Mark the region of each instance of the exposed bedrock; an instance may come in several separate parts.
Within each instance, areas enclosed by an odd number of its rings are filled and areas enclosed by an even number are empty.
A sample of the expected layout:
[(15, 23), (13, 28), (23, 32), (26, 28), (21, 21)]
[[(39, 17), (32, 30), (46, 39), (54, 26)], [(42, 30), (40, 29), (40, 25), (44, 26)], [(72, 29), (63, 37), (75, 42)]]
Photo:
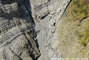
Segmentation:
[(60, 52), (59, 54), (57, 50), (56, 50), (59, 43), (57, 36), (57, 33), (55, 32), (57, 28), (57, 25), (61, 22), (59, 22), (66, 9), (71, 1), (72, 0), (9, 0), (3, 1), (5, 0), (0, 0), (0, 60), (49, 60), (53, 58), (60, 58)]
[[(19, 1), (11, 0), (0, 0), (0, 60), (37, 60), (38, 58), (41, 54), (39, 48), (38, 42), (37, 41), (39, 40), (35, 39), (36, 37), (35, 28), (34, 30), (34, 25), (35, 25), (33, 20), (32, 18), (30, 5), (30, 1), (28, 0), (24, 1), (24, 0), (23, 1), (17, 0)], [(23, 4), (24, 2), (24, 6)]]
[(35, 31), (36, 29), (37, 34), (37, 38), (39, 46), (39, 47), (41, 54), (40, 58), (37, 60), (51, 60), (53, 58), (60, 58), (60, 52), (59, 54), (57, 50), (56, 50), (58, 46), (59, 42), (58, 37), (57, 39), (58, 36), (56, 32), (56, 30), (58, 26), (56, 25), (60, 24), (60, 20), (65, 11), (69, 4), (70, 4), (71, 0), (31, 0), (32, 14), (33, 17), (36, 24)]

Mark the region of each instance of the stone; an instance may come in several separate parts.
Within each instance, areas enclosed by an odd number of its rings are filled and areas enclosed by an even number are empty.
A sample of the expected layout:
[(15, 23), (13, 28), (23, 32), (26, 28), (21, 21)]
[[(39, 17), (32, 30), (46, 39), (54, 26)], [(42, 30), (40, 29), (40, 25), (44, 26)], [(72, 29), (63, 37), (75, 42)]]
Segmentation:
[(68, 5), (71, 0), (25, 0), (27, 1), (21, 0), (9, 0), (3, 1), (5, 0), (0, 0), (0, 59), (5, 60), (49, 60), (54, 57), (55, 58), (61, 58), (60, 55), (57, 50), (56, 50), (59, 44), (58, 36), (56, 31), (61, 18), (65, 11), (68, 6)]
[[(1, 30), (0, 35), (0, 60), (35, 60), (33, 59), (37, 60), (39, 58), (40, 54), (40, 52), (38, 46), (36, 44), (38, 43), (32, 38), (35, 38), (35, 36), (32, 35), (36, 33), (35, 31), (33, 32), (29, 32), (31, 31), (27, 32), (29, 33), (28, 35), (24, 32), (28, 31), (26, 30), (30, 30), (34, 28), (32, 21), (31, 23), (32, 18), (30, 17), (28, 12), (25, 11), (28, 11), (24, 9), (27, 7), (24, 6), (23, 10), (19, 7), (22, 7), (17, 5), (19, 4), (15, 1), (13, 1), (7, 0), (9, 1), (4, 1), (0, 0), (0, 5), (1, 3), (0, 8), (0, 32)], [(20, 14), (24, 12), (23, 11), (27, 14), (25, 15), (24, 13), (24, 17)], [(33, 37), (28, 38), (28, 36), (33, 36)], [(20, 2), (22, 3), (21, 0)], [(30, 2), (25, 2), (28, 3)]]

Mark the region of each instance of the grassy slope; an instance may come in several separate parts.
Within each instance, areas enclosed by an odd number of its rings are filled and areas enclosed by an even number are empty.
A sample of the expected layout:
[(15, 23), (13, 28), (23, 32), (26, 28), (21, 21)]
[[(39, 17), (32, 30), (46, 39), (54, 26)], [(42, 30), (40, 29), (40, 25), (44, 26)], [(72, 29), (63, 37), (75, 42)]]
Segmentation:
[(68, 16), (67, 17), (68, 19), (66, 20), (79, 20), (83, 18), (84, 17), (89, 16), (89, 0), (72, 0), (72, 1), (67, 11), (68, 11)]
[(89, 0), (72, 0), (72, 1), (67, 10), (65, 13), (65, 15), (64, 15), (62, 20), (63, 20), (61, 24), (60, 25), (58, 33), (59, 31), (59, 39), (61, 43), (59, 44), (58, 48), (59, 52), (60, 50), (62, 54), (62, 57), (89, 57), (89, 52), (88, 54), (89, 50), (88, 52), (89, 46), (88, 48), (89, 44), (88, 41), (89, 43), (89, 17), (88, 19), (89, 15)]

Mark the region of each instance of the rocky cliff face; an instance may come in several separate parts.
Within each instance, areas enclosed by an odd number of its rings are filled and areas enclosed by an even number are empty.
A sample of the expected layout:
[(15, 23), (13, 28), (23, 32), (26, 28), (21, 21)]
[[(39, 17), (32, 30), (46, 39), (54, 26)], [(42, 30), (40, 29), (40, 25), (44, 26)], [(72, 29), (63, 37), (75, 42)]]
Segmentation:
[[(77, 28), (78, 25), (79, 27), (78, 21), (79, 20), (73, 21), (76, 19), (72, 19), (76, 17), (77, 19), (80, 18), (85, 17), (85, 18), (89, 16), (84, 16), (83, 13), (81, 17), (74, 14), (71, 19), (71, 15), (75, 12), (76, 14), (76, 10), (71, 10), (71, 5), (72, 4), (71, 1), (74, 2), (71, 0), (9, 0), (3, 1), (5, 0), (0, 0), (0, 59), (3, 60), (38, 60), (51, 60), (53, 58), (70, 57), (75, 52), (79, 50), (75, 49), (77, 50), (73, 50), (77, 47), (75, 46), (77, 39), (78, 41), (77, 35), (75, 34), (77, 30), (79, 33), (82, 32), (78, 30)], [(83, 38), (84, 42), (85, 40), (84, 44), (86, 45), (85, 43), (86, 41), (85, 36)], [(87, 23), (87, 20), (86, 23), (84, 23), (80, 26)], [(81, 11), (80, 8), (78, 11)], [(74, 12), (71, 14), (71, 11)], [(82, 30), (83, 28), (80, 27)], [(75, 8), (75, 6), (72, 7)], [(84, 8), (86, 8), (85, 5)], [(79, 35), (80, 36), (81, 34), (80, 33)], [(80, 47), (80, 49), (79, 52), (81, 49)], [(76, 9), (78, 9), (77, 7)], [(84, 13), (86, 13), (85, 11)], [(74, 24), (71, 24), (72, 23)], [(76, 54), (75, 55), (76, 57)]]
[(25, 1), (25, 5), (24, 6), (23, 3), (24, 1), (19, 1), (21, 0), (17, 1), (13, 0), (14, 1), (10, 0), (7, 0), (3, 1), (5, 0), (0, 0), (0, 60), (36, 60), (40, 55), (40, 53), (37, 42), (36, 42), (37, 40), (35, 39), (36, 35), (34, 28), (34, 23), (31, 21), (33, 21), (31, 15), (32, 14), (29, 14), (31, 10), (29, 10), (30, 6), (31, 5), (27, 5), (29, 6), (29, 8), (25, 6), (26, 5), (31, 2), (26, 3), (28, 2), (26, 2), (27, 0)]
[(59, 43), (58, 36), (58, 32), (57, 34), (56, 29), (59, 27), (56, 25), (60, 24), (60, 19), (64, 13), (66, 9), (71, 1), (72, 0), (30, 0), (31, 2), (32, 11), (32, 15), (36, 24), (35, 30), (37, 31), (37, 38), (39, 46), (40, 52), (41, 52), (41, 56), (40, 56), (39, 60), (51, 60), (53, 58), (60, 58), (60, 53), (58, 53), (57, 48)]

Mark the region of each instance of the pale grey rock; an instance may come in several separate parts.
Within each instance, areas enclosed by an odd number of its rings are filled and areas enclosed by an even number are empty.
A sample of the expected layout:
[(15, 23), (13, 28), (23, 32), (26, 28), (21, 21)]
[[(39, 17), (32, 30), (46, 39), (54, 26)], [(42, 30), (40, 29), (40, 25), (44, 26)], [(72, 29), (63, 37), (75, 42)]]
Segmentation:
[[(24, 3), (23, 5), (19, 7), (17, 2), (13, 0), (12, 1), (8, 0), (7, 0), (8, 2), (3, 1), (5, 0), (0, 0), (0, 59), (5, 60), (36, 60), (39, 56), (39, 59), (38, 60), (49, 60), (53, 58), (60, 58), (60, 52), (59, 54), (57, 50), (56, 52), (57, 45), (58, 47), (59, 42), (57, 38), (57, 35), (55, 31), (56, 31), (58, 23), (60, 22), (60, 19), (64, 12), (67, 6), (70, 2), (72, 0), (29, 0), (31, 7), (30, 6), (28, 7), (29, 6), (24, 6)], [(32, 19), (33, 16), (35, 23), (35, 30), (34, 32), (34, 28), (33, 24), (34, 26)], [(32, 17), (31, 17), (31, 14), (30, 17), (29, 18), (29, 13), (32, 14)], [(34, 45), (33, 41), (37, 42)], [(22, 0), (18, 0), (19, 3)], [(30, 7), (30, 11), (25, 9), (29, 9)], [(25, 32), (29, 30), (32, 30), (28, 32)], [(27, 38), (31, 37), (30, 38), (30, 39)], [(20, 5), (22, 4), (21, 2)], [(41, 57), (40, 55), (41, 52)], [(36, 34), (37, 32), (37, 36)], [(4, 2), (1, 2), (2, 1)], [(34, 46), (31, 46), (32, 45)]]
[(32, 12), (36, 25), (35, 29), (37, 32), (37, 37), (39, 45), (39, 47), (41, 54), (40, 58), (37, 60), (51, 60), (51, 58), (60, 58), (60, 53), (57, 52), (56, 49), (59, 43), (58, 39), (57, 38), (56, 32), (55, 32), (57, 28), (57, 26), (60, 21), (60, 19), (65, 10), (67, 6), (70, 2), (72, 0), (31, 0), (32, 11), (33, 13)]

